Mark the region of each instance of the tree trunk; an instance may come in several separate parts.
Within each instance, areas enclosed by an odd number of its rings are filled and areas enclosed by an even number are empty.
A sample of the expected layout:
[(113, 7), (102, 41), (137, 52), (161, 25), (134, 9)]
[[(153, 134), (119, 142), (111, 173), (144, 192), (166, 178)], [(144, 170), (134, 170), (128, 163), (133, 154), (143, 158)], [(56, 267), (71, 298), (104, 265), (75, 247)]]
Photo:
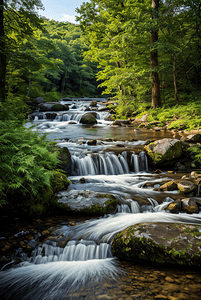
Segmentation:
[(176, 66), (175, 55), (173, 55), (173, 71), (174, 85), (175, 97), (175, 101), (178, 102), (179, 101), (178, 98), (178, 91), (177, 87), (176, 74)]
[[(155, 69), (158, 67), (158, 53), (157, 49), (153, 49), (151, 52), (151, 69), (153, 70), (152, 73), (151, 77), (152, 91), (152, 108), (157, 108), (155, 107), (161, 106), (160, 89), (160, 81), (158, 73), (159, 72)], [(153, 7), (152, 18), (153, 20), (157, 18), (158, 18), (158, 12), (159, 4), (159, 0), (152, 0), (152, 9)], [(154, 44), (158, 41), (158, 30), (156, 29), (152, 29), (151, 34), (151, 47), (154, 48)]]
[(4, 6), (3, 0), (0, 0), (0, 100), (1, 102), (5, 102), (6, 96), (5, 84), (6, 72), (6, 61), (5, 46), (5, 42), (4, 23)]

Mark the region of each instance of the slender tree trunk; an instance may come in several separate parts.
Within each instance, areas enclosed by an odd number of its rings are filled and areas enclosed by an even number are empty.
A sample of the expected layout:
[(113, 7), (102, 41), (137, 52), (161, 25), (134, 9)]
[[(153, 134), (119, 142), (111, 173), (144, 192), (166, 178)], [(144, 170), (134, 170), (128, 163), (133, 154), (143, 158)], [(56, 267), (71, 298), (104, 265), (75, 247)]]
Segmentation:
[(6, 96), (5, 84), (6, 72), (6, 61), (5, 46), (5, 42), (4, 23), (4, 1), (2, 0), (0, 0), (0, 100), (1, 102), (5, 102)]
[(176, 64), (175, 55), (173, 55), (173, 71), (174, 85), (175, 97), (175, 101), (178, 102), (179, 102), (178, 97), (177, 80), (176, 82)]
[[(156, 69), (158, 66), (158, 53), (157, 49), (155, 49), (151, 51), (151, 69), (153, 70), (152, 73), (151, 77), (152, 91), (152, 108), (157, 108), (155, 107), (161, 106), (160, 89), (160, 81), (159, 77), (158, 72)], [(159, 0), (152, 0), (152, 9), (153, 7), (152, 19), (154, 19), (158, 18), (158, 12), (159, 4)], [(151, 34), (151, 45), (153, 49), (154, 45), (158, 40), (158, 30), (156, 29), (152, 29)]]
[(31, 82), (32, 84), (31, 79), (31, 74), (29, 77), (29, 89), (26, 96), (28, 97), (31, 90)]

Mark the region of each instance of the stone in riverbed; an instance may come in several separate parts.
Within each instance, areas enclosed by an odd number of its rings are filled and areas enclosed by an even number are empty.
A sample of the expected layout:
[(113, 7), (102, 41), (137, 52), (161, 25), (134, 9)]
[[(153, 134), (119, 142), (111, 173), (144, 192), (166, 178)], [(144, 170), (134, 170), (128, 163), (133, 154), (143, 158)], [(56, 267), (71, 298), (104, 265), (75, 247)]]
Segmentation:
[(195, 199), (187, 198), (186, 199), (182, 199), (181, 201), (182, 209), (181, 207), (182, 211), (183, 211), (189, 214), (196, 213), (200, 212), (199, 211), (199, 208), (197, 203)]
[(69, 190), (71, 191), (62, 191), (56, 194), (57, 200), (55, 204), (56, 207), (60, 209), (64, 212), (72, 212), (80, 214), (95, 215), (99, 216), (110, 213), (114, 213), (117, 209), (118, 201), (113, 195), (94, 192), (85, 190), (81, 191), (73, 190)]
[(91, 113), (87, 113), (83, 115), (80, 121), (80, 123), (84, 124), (89, 125), (97, 124), (97, 121), (95, 116)]
[(189, 135), (185, 138), (183, 139), (187, 142), (191, 142), (189, 143), (193, 142), (191, 143), (196, 142), (201, 142), (201, 134), (197, 133), (198, 134), (193, 134)]
[(119, 119), (115, 120), (112, 124), (112, 125), (116, 125), (120, 126), (125, 125), (129, 125), (130, 123), (130, 121), (128, 120), (117, 120)]
[(182, 142), (179, 140), (175, 139), (163, 138), (165, 139), (158, 140), (145, 146), (145, 149), (147, 153), (149, 161), (151, 165), (160, 166), (164, 166), (173, 164), (180, 157), (182, 153), (182, 147), (183, 149)]
[(166, 209), (170, 211), (171, 213), (175, 213), (176, 214), (180, 212), (181, 210), (181, 200), (177, 200), (175, 201), (171, 203), (170, 203)]
[(201, 255), (200, 248), (201, 244), (200, 240), (201, 232), (201, 226), (195, 226), (183, 224), (152, 223), (143, 223), (132, 226), (117, 234), (112, 243), (112, 251), (115, 256), (122, 258), (134, 259), (165, 264), (163, 263), (173, 264), (195, 266), (201, 266)]
[(186, 194), (196, 190), (197, 189), (197, 185), (193, 182), (189, 180), (179, 180), (181, 181), (177, 182), (177, 186), (180, 192)]
[(169, 191), (178, 190), (176, 181), (170, 181), (160, 186), (159, 190), (162, 191)]

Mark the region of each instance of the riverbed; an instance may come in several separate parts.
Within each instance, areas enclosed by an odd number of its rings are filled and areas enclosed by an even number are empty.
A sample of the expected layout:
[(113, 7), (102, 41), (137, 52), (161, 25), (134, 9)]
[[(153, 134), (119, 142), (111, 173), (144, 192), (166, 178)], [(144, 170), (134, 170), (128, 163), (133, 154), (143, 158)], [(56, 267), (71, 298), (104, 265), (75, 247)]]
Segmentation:
[[(67, 147), (71, 153), (72, 163), (69, 178), (72, 182), (68, 191), (72, 194), (77, 191), (93, 191), (113, 194), (124, 202), (129, 201), (129, 205), (119, 205), (115, 214), (110, 214), (97, 218), (66, 216), (52, 212), (47, 216), (23, 220), (17, 219), (8, 220), (5, 216), (1, 232), (0, 246), (11, 259), (6, 262), (6, 257), (0, 273), (0, 291), (1, 299), (31, 300), (86, 299), (171, 299), (201, 299), (201, 274), (199, 269), (188, 267), (159, 266), (148, 263), (120, 260), (113, 256), (111, 252), (111, 246), (112, 240), (116, 233), (135, 223), (148, 222), (184, 222), (194, 224), (201, 224), (201, 214), (188, 215), (184, 214), (173, 215), (162, 210), (161, 205), (178, 197), (177, 192), (158, 192), (150, 188), (142, 188), (145, 183), (152, 182), (157, 187), (158, 183), (175, 178), (181, 178), (182, 174), (174, 172), (170, 174), (166, 171), (158, 175), (150, 171), (144, 153), (140, 154), (140, 148), (144, 145), (146, 140), (153, 140), (167, 137), (172, 138), (174, 133), (163, 131), (154, 131), (140, 130), (127, 126), (120, 127), (112, 126), (112, 121), (104, 120), (108, 117), (107, 113), (99, 113), (98, 123), (94, 125), (83, 125), (79, 123), (80, 116), (84, 111), (84, 107), (89, 105), (89, 100), (79, 101), (73, 100), (67, 103), (72, 107), (65, 113), (71, 116), (62, 121), (60, 116), (64, 114), (58, 113), (58, 118), (48, 121), (44, 116), (26, 124), (27, 128), (35, 124), (34, 130), (48, 134), (48, 138), (56, 141), (60, 147)], [(137, 199), (144, 200), (147, 204), (140, 208), (137, 205)], [(104, 106), (104, 102), (100, 98), (97, 105), (98, 109)], [(96, 140), (96, 145), (89, 145), (88, 140)], [(130, 152), (129, 161), (127, 155), (128, 147)], [(117, 153), (112, 152), (111, 149), (118, 149)], [(139, 149), (135, 154), (134, 148)]]

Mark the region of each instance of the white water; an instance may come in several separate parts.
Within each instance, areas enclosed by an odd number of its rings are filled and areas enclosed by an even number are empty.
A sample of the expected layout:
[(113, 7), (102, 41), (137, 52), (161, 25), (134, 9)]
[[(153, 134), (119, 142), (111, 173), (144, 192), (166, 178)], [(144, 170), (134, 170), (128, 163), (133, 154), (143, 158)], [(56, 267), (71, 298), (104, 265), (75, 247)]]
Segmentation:
[[(143, 151), (138, 155), (133, 153), (129, 164), (125, 152), (118, 156), (113, 153), (105, 153), (101, 151), (108, 147), (115, 146), (118, 142), (101, 142), (94, 146), (89, 147), (86, 143), (79, 145), (79, 141), (58, 142), (60, 146), (69, 148), (72, 155), (72, 162), (71, 171), (73, 176), (69, 178), (72, 182), (68, 191), (79, 190), (86, 190), (112, 194), (125, 203), (119, 203), (116, 214), (93, 220), (87, 221), (70, 229), (65, 226), (61, 228), (58, 234), (71, 239), (63, 248), (59, 247), (56, 242), (47, 241), (34, 250), (30, 258), (25, 257), (23, 262), (14, 268), (0, 272), (0, 299), (11, 300), (60, 300), (64, 294), (77, 290), (90, 283), (99, 283), (103, 280), (115, 279), (122, 272), (117, 263), (117, 259), (112, 256), (111, 247), (112, 240), (116, 234), (130, 226), (144, 222), (155, 222), (201, 224), (201, 214), (190, 215), (184, 214), (175, 215), (163, 211), (173, 200), (164, 194), (163, 201), (160, 205), (157, 200), (162, 193), (149, 188), (141, 188), (148, 181), (157, 184), (168, 178), (158, 178), (154, 175), (148, 173), (148, 165), (146, 156)], [(54, 121), (43, 122), (36, 127), (39, 132), (67, 132), (70, 120), (78, 123), (85, 110), (85, 105), (76, 103), (76, 108), (70, 107), (70, 110), (57, 116)], [(104, 125), (112, 123), (103, 120), (107, 113), (98, 113), (98, 123)], [(140, 207), (134, 197), (139, 196), (147, 200), (147, 204)], [(145, 141), (124, 143), (131, 146), (142, 144), (143, 145)], [(81, 183), (80, 179), (84, 177), (85, 183)], [(92, 150), (97, 153), (92, 155)]]

